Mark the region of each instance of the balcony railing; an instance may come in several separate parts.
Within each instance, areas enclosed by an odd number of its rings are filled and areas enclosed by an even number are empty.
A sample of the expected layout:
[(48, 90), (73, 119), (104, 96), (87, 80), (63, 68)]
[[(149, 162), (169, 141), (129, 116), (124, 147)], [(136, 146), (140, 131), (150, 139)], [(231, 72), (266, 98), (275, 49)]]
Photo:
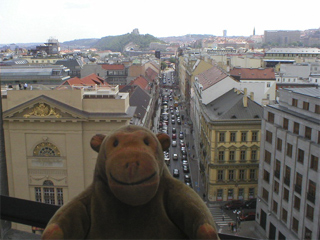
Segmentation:
[[(0, 195), (0, 202), (1, 220), (5, 220), (22, 224), (41, 228), (45, 228), (47, 224), (56, 211), (58, 210), (60, 206), (53, 205), (21, 199), (5, 196)], [(231, 239), (238, 240), (255, 240), (254, 238), (235, 236), (236, 235), (223, 234), (219, 233), (220, 240), (228, 239), (233, 240)]]

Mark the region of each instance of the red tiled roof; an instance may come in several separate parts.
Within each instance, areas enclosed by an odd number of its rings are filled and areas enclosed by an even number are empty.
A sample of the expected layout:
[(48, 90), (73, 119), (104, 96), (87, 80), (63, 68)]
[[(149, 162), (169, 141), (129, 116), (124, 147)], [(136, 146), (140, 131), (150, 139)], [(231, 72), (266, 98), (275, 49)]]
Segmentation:
[(124, 70), (125, 68), (123, 64), (102, 64), (102, 68), (106, 70)]
[(273, 68), (234, 68), (230, 71), (230, 75), (238, 77), (241, 80), (252, 79), (258, 80), (275, 79), (275, 73)]
[(158, 76), (158, 73), (152, 69), (153, 68), (148, 67), (145, 72), (145, 76), (151, 81), (155, 80)]
[(67, 80), (60, 85), (81, 85), (85, 86), (90, 85), (95, 85), (95, 84), (99, 85), (103, 84), (108, 86), (109, 85), (104, 79), (100, 77), (95, 74), (92, 74), (80, 79), (77, 77), (72, 78), (68, 80)]
[(199, 74), (198, 77), (199, 83), (202, 84), (204, 90), (210, 87), (227, 77), (228, 75), (217, 67), (213, 67)]
[(140, 76), (138, 77), (132, 81), (131, 81), (130, 85), (136, 85), (145, 90), (148, 90), (149, 86), (149, 84), (148, 80), (143, 77), (144, 76)]

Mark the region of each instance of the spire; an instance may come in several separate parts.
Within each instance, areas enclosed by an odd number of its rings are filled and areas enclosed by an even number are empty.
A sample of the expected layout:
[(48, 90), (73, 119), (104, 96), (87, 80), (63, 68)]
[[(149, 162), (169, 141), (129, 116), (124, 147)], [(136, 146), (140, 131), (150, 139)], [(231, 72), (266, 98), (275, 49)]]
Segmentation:
[(255, 36), (255, 28), (254, 26), (253, 32), (253, 36)]

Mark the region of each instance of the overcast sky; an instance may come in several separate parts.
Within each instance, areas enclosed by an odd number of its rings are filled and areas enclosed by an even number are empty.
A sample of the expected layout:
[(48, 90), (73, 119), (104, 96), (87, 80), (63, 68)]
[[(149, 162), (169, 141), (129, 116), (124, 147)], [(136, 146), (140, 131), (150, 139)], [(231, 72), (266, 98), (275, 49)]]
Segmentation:
[(251, 36), (255, 27), (257, 35), (262, 35), (265, 30), (304, 30), (320, 27), (320, 19), (319, 14), (320, 4), (319, 0), (290, 1), (286, 0), (270, 0), (266, 1), (248, 0), (228, 0), (224, 1), (214, 0), (161, 0), (157, 1), (151, 0), (55, 0), (51, 1), (41, 0), (0, 0), (0, 44), (18, 43), (45, 42), (52, 37), (56, 38), (61, 42), (77, 39), (90, 38), (100, 38), (106, 36), (120, 35), (132, 32), (135, 27), (139, 29), (140, 34), (150, 34), (156, 37), (179, 36), (189, 34), (210, 34), (218, 36), (223, 36), (223, 30), (227, 30), (227, 36)]

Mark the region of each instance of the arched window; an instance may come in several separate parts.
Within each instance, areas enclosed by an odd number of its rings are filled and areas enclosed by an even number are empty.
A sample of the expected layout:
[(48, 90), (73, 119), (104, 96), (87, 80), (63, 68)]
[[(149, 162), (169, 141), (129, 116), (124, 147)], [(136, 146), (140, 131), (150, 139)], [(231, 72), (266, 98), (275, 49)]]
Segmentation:
[(35, 147), (33, 152), (33, 156), (46, 157), (60, 157), (60, 152), (58, 148), (53, 144), (48, 142), (42, 142)]
[(44, 184), (40, 187), (35, 187), (35, 200), (38, 202), (43, 202), (48, 204), (59, 205), (59, 206), (63, 205), (63, 188), (59, 188), (55, 187), (54, 186), (53, 182), (50, 180), (46, 180), (42, 183)]

